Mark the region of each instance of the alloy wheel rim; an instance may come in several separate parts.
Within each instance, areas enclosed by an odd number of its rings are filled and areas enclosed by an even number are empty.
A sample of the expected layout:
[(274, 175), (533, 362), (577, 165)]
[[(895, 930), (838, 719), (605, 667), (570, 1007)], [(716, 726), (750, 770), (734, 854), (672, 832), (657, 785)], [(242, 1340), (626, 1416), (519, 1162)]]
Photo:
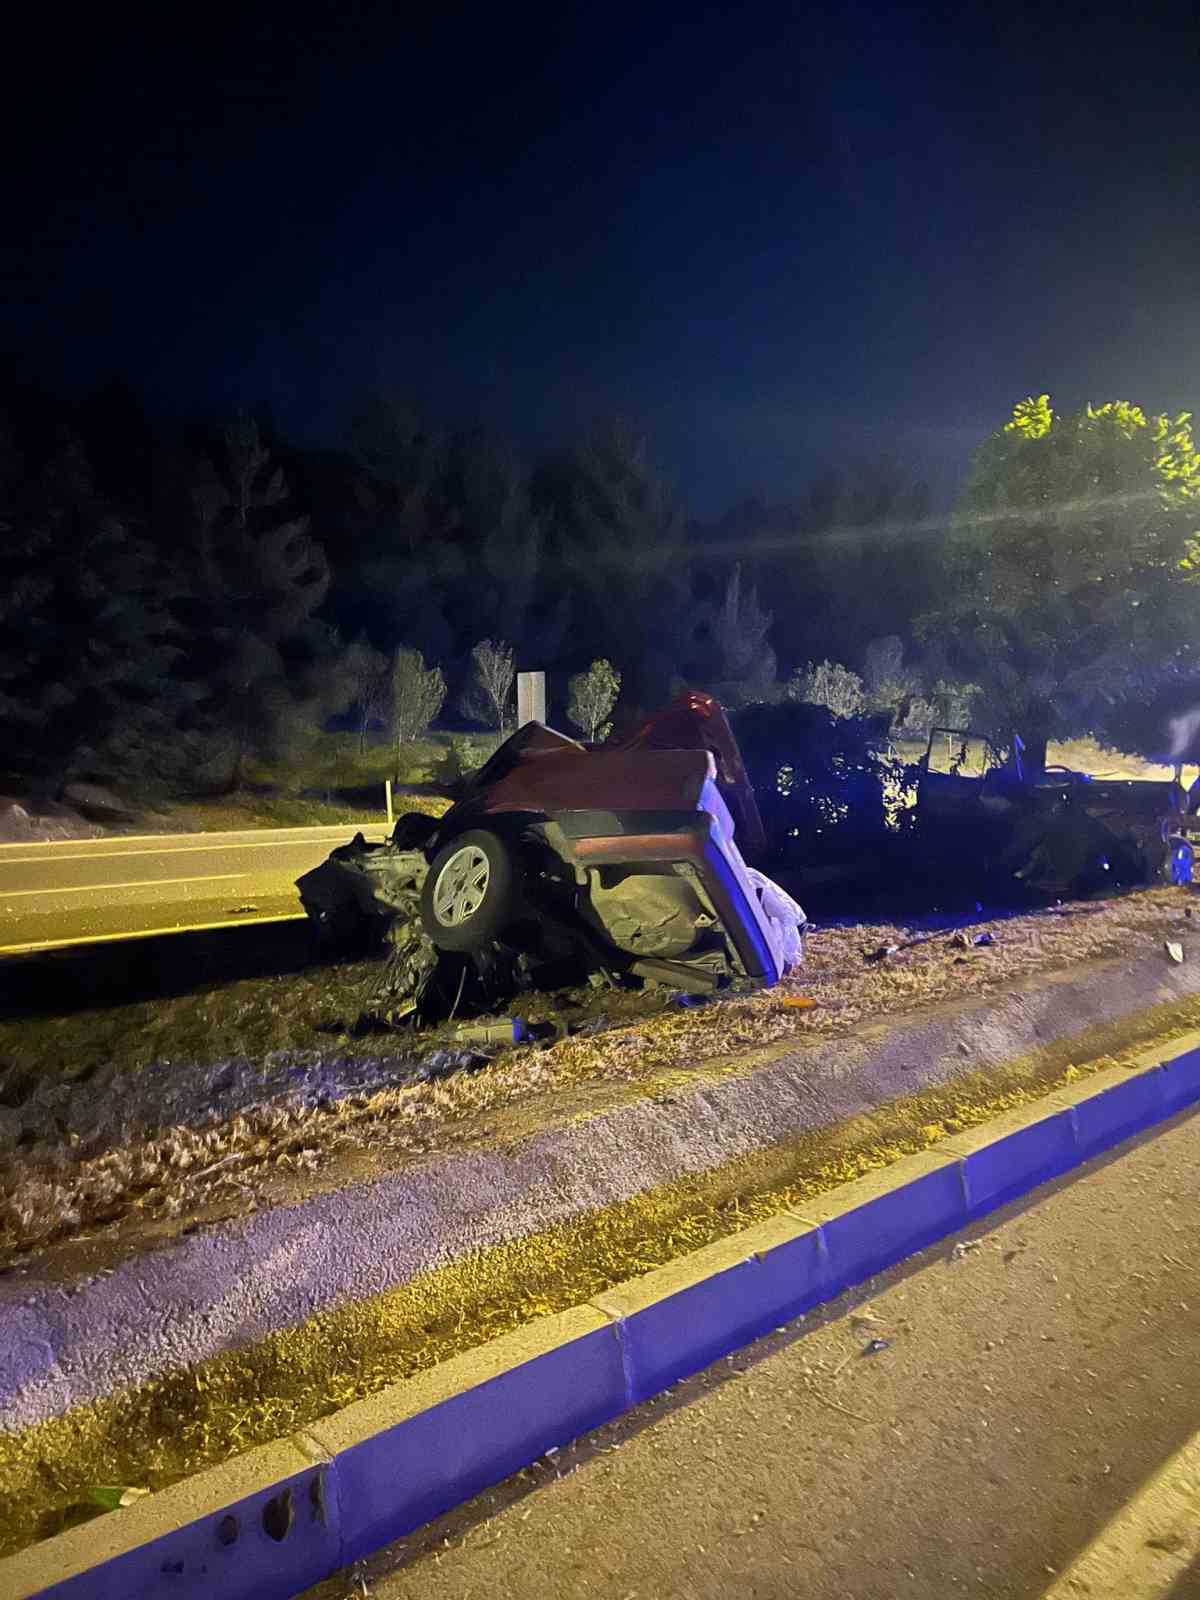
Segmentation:
[(454, 853), (445, 863), (438, 878), (433, 897), (433, 913), (439, 924), (446, 927), (459, 927), (477, 913), (485, 898), (491, 875), (490, 863), (485, 852), (476, 845), (466, 845)]

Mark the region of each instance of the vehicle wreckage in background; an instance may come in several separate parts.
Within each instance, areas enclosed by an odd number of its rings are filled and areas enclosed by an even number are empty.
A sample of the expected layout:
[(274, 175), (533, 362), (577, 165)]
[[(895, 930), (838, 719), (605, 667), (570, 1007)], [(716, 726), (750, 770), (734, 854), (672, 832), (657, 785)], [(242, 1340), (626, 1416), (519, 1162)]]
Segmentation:
[(734, 718), (739, 744), (762, 811), (771, 868), (823, 915), (901, 906), (907, 911), (971, 907), (976, 900), (1007, 905), (1169, 882), (1189, 883), (1193, 857), (1191, 809), (1184, 789), (1173, 781), (1111, 779), (1057, 767), (1029, 772), (1016, 754), (1005, 757), (986, 737), (961, 729), (934, 729), (918, 762), (904, 761), (891, 741), (887, 718), (838, 719), (818, 705), (786, 704), (754, 706)]
[(493, 1002), (520, 989), (597, 974), (663, 984), (691, 992), (774, 985), (801, 957), (804, 914), (778, 886), (746, 864), (736, 839), (761, 849), (763, 831), (738, 748), (721, 707), (707, 695), (686, 694), (624, 741), (593, 749), (537, 723), (527, 724), (466, 780), (453, 807), (440, 819), (405, 814), (385, 844), (367, 844), (360, 834), (297, 882), (302, 902), (322, 937), (334, 943), (373, 937), (389, 944), (390, 1015), (416, 1012), (432, 986), (443, 995), (469, 970)]
[(1176, 780), (1121, 779), (1094, 776), (1059, 765), (1028, 772), (1022, 764), (1019, 740), (1006, 759), (986, 737), (962, 730), (933, 729), (923, 760), (912, 774), (917, 796), (914, 811), (917, 844), (926, 859), (934, 852), (947, 863), (978, 864), (995, 884), (1022, 884), (1041, 896), (1081, 896), (1109, 889), (1192, 881), (1193, 847), (1189, 839), (1188, 794)]

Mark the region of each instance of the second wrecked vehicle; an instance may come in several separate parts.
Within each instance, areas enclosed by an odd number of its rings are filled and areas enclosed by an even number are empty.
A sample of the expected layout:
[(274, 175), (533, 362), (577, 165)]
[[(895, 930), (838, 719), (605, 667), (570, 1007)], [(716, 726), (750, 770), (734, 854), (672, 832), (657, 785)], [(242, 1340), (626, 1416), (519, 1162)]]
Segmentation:
[(1059, 765), (1026, 772), (1018, 740), (1005, 756), (984, 736), (968, 730), (933, 728), (923, 759), (912, 774), (916, 787), (916, 842), (926, 859), (936, 854), (948, 869), (968, 874), (973, 866), (987, 873), (995, 886), (1020, 885), (1041, 896), (1081, 896), (1111, 889), (1166, 883), (1191, 883), (1194, 849), (1187, 836), (1188, 797), (1180, 784), (1172, 779), (1126, 779), (1095, 776)]
[(823, 915), (874, 914), (968, 907), (978, 901), (1010, 905), (1165, 883), (1190, 883), (1198, 802), (1172, 780), (1111, 778), (1058, 767), (1029, 769), (1015, 737), (1006, 753), (972, 730), (933, 728), (920, 759), (907, 762), (893, 743), (888, 717), (838, 718), (821, 706), (787, 703), (753, 706), (734, 717), (740, 748), (763, 813), (770, 865)]
[(702, 994), (731, 984), (749, 988), (773, 985), (800, 960), (804, 913), (780, 888), (745, 863), (737, 838), (753, 849), (761, 843), (761, 824), (736, 743), (720, 706), (707, 695), (686, 694), (624, 741), (594, 749), (535, 722), (514, 733), (463, 786), (455, 803), (442, 818), (402, 815), (387, 843), (369, 845), (361, 834), (297, 881), (302, 903), (323, 937), (335, 942), (374, 935), (390, 944), (396, 1011), (414, 1011), (440, 967), (470, 967), (493, 996), (574, 972), (630, 977)]

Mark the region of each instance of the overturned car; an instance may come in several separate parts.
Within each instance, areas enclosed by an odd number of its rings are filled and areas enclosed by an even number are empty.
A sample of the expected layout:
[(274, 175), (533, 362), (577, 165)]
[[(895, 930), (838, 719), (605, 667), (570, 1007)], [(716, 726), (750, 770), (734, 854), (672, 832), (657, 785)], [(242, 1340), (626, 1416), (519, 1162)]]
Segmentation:
[(623, 741), (592, 748), (536, 722), (525, 725), (464, 783), (452, 808), (437, 820), (413, 812), (400, 817), (386, 843), (370, 845), (360, 834), (297, 882), (303, 906), (323, 939), (335, 943), (374, 937), (390, 945), (394, 1013), (416, 1011), (438, 971), (469, 969), (493, 996), (579, 974), (638, 979), (702, 994), (726, 986), (772, 986), (801, 959), (804, 913), (780, 888), (744, 862), (737, 835), (752, 849), (761, 843), (761, 824), (736, 743), (720, 706), (707, 695), (686, 694)]

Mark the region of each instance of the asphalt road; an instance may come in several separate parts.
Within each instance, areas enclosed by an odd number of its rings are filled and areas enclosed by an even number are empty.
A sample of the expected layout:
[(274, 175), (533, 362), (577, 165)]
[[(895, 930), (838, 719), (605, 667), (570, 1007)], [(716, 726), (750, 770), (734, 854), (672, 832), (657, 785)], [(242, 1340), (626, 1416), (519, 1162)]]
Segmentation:
[[(231, 832), (74, 840), (0, 846), (0, 955), (205, 927), (301, 916), (294, 880), (354, 834), (353, 824)], [(383, 827), (366, 830), (368, 837), (383, 837)]]
[(1200, 1423), (1200, 1117), (1196, 1113), (982, 1225), (677, 1387), (672, 1393), (561, 1452), (311, 1596), (368, 1595), (374, 1600), (527, 1600), (531, 1595), (589, 1600), (935, 1600), (968, 1593), (996, 1600), (1035, 1600)]

